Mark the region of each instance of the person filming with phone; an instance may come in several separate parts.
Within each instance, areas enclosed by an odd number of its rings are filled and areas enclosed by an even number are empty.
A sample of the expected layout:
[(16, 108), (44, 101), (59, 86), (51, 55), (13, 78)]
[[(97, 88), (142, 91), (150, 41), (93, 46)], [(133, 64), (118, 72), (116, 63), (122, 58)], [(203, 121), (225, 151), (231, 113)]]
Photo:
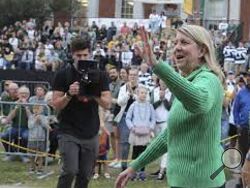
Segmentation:
[(109, 90), (108, 78), (104, 73), (96, 69), (96, 62), (89, 59), (91, 46), (89, 37), (87, 35), (83, 38), (77, 37), (71, 41), (72, 64), (68, 66), (56, 73), (53, 86), (53, 105), (59, 112), (58, 118), (59, 122), (59, 134), (58, 138), (59, 146), (62, 162), (62, 170), (58, 181), (57, 188), (71, 188), (73, 181), (75, 182), (74, 188), (87, 188), (93, 173), (96, 158), (98, 154), (98, 138), (99, 124), (98, 107), (99, 105), (105, 108), (109, 108), (111, 104), (111, 94)]

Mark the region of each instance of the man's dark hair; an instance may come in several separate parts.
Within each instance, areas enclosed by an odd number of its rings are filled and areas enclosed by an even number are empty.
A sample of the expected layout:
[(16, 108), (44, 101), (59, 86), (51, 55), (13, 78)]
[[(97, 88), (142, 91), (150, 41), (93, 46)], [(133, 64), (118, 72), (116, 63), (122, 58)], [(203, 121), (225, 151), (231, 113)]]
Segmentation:
[(109, 66), (111, 67), (107, 70), (109, 71), (114, 69), (119, 73), (120, 70), (119, 69), (117, 66)]
[(87, 33), (85, 34), (81, 37), (78, 37), (80, 36), (74, 38), (71, 43), (71, 51), (72, 53), (80, 50), (91, 49), (91, 43), (89, 35)]

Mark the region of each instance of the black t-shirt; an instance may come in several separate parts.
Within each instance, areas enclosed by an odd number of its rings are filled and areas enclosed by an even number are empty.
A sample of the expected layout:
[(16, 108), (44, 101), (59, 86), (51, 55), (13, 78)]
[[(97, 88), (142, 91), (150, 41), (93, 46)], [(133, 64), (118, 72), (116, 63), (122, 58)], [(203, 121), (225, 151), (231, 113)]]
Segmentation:
[[(58, 116), (59, 122), (59, 133), (65, 133), (76, 137), (82, 139), (86, 139), (94, 137), (99, 132), (99, 126), (98, 103), (93, 99), (88, 100), (87, 102), (83, 100), (83, 97), (78, 96), (74, 96), (63, 110), (61, 110)], [(69, 90), (69, 86), (74, 82), (80, 80), (80, 76), (73, 66), (64, 68), (58, 72), (55, 77), (54, 82), (52, 87), (53, 91), (61, 91), (66, 92)], [(108, 91), (109, 89), (108, 78), (106, 74), (102, 72), (100, 78), (100, 91)]]

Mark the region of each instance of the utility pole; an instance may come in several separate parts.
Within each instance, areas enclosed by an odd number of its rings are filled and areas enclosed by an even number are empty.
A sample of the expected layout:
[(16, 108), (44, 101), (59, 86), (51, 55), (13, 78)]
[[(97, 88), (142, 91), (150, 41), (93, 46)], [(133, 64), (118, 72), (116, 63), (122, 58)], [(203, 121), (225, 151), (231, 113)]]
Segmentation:
[(229, 23), (230, 17), (230, 8), (231, 4), (230, 1), (232, 0), (227, 0), (227, 23)]
[(70, 0), (70, 29), (72, 29), (73, 21), (73, 0)]

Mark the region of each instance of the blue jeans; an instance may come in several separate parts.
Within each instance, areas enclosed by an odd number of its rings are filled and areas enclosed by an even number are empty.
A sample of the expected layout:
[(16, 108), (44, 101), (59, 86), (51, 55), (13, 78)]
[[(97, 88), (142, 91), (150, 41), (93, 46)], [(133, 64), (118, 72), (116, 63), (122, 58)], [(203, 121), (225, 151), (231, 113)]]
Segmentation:
[[(13, 142), (14, 140), (14, 143), (21, 146), (26, 148), (27, 147), (28, 139), (28, 128), (18, 128), (10, 127), (6, 132), (2, 134), (1, 138), (9, 142)], [(5, 143), (2, 143), (4, 147), (6, 152), (16, 152), (17, 150), (17, 149)], [(24, 152), (24, 153), (26, 152), (20, 149), (20, 152)]]
[(221, 138), (222, 140), (228, 137), (229, 129), (229, 123), (228, 119), (224, 119), (226, 120), (221, 120)]
[[(125, 119), (126, 117), (126, 113), (124, 113), (120, 122), (118, 126), (120, 137), (119, 143), (120, 145), (120, 154), (121, 156), (119, 157), (123, 160), (128, 160), (129, 151), (130, 147), (130, 145), (128, 141), (130, 131), (127, 126), (126, 123)], [(125, 170), (127, 167), (127, 162), (122, 162), (122, 170)]]

